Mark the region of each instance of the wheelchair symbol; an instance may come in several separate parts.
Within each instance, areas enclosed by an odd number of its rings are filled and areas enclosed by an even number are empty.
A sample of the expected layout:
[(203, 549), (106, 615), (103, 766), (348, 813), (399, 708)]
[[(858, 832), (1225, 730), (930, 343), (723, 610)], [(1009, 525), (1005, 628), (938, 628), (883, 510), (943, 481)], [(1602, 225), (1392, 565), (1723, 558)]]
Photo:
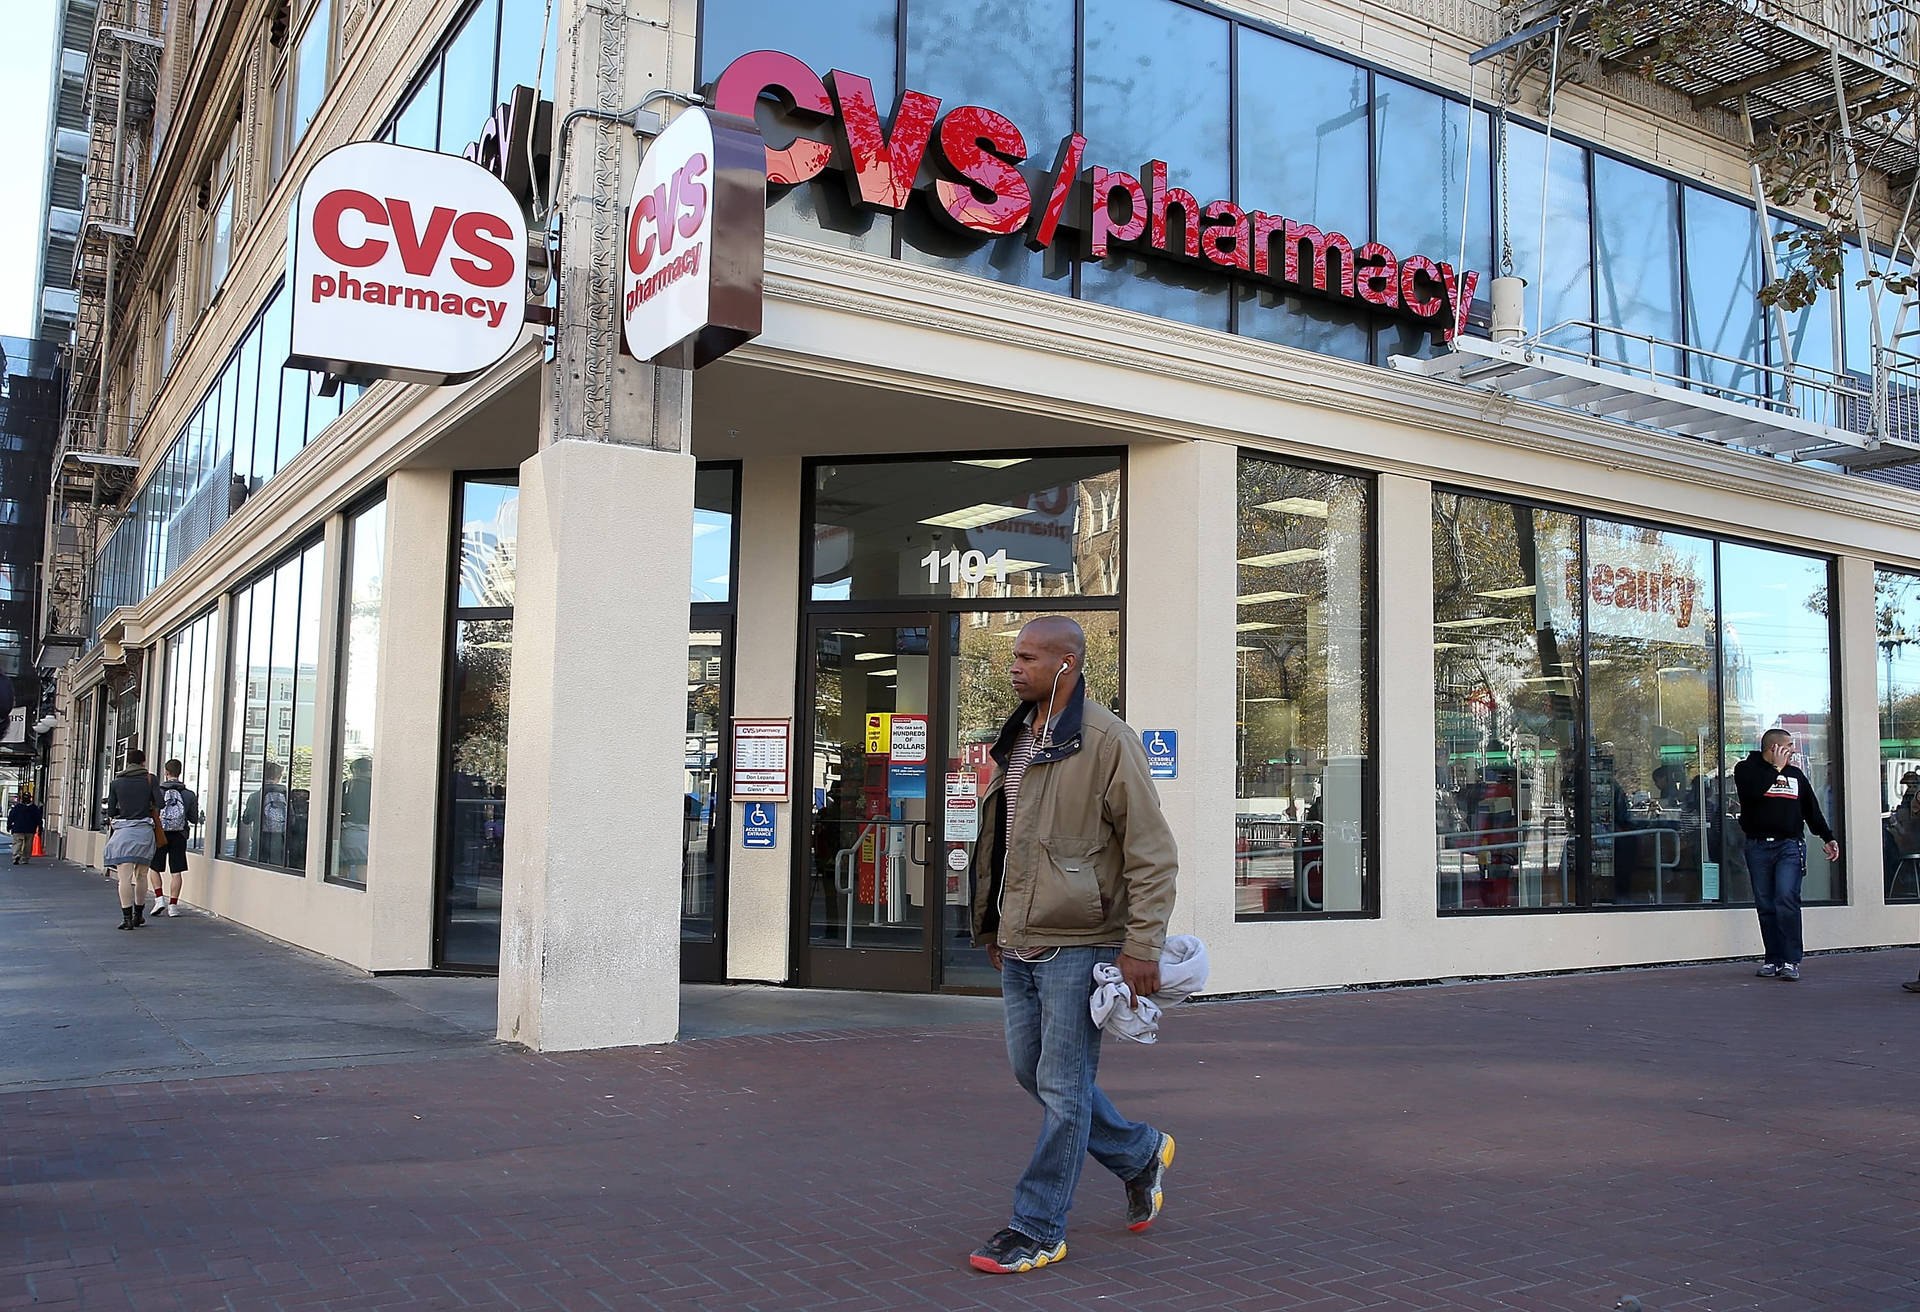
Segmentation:
[(773, 822), (762, 804), (755, 804), (750, 810), (747, 817), (747, 825), (754, 827), (764, 827), (769, 825)]
[(1151, 755), (1162, 756), (1169, 754), (1170, 749), (1163, 736), (1159, 731), (1155, 731), (1149, 737), (1146, 746)]

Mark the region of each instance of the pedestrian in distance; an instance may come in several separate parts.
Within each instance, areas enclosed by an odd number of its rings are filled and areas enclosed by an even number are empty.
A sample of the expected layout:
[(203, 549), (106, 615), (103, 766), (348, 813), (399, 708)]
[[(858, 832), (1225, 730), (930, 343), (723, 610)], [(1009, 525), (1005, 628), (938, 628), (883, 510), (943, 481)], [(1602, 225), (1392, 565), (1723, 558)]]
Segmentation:
[(43, 817), (41, 808), (35, 803), (30, 789), (23, 789), (9, 810), (7, 824), (11, 842), (13, 865), (27, 864), (30, 860), (31, 846), (42, 825)]
[(1806, 866), (1805, 830), (1810, 829), (1823, 840), (1826, 858), (1837, 861), (1840, 849), (1814, 795), (1813, 783), (1796, 761), (1792, 733), (1775, 727), (1764, 732), (1759, 748), (1736, 765), (1734, 773), (1747, 861), (1766, 958), (1756, 973), (1759, 977), (1798, 981), (1804, 953), (1800, 893)]
[(109, 834), (103, 854), (103, 864), (117, 876), (120, 905), (123, 913), (120, 929), (129, 930), (145, 925), (142, 902), (143, 876), (154, 856), (160, 835), (160, 789), (146, 768), (144, 752), (136, 748), (127, 752), (127, 767), (112, 779), (108, 795)]
[(1014, 644), (1009, 679), (1019, 702), (990, 752), (999, 772), (982, 800), (983, 829), (974, 853), (973, 935), (1001, 975), (1008, 1053), (1015, 1079), (1044, 1109), (1038, 1141), (1015, 1190), (1010, 1223), (969, 1256), (972, 1268), (997, 1274), (1031, 1271), (1064, 1259), (1067, 1215), (1088, 1154), (1124, 1182), (1128, 1229), (1145, 1230), (1162, 1210), (1164, 1175), (1174, 1156), (1174, 1138), (1147, 1124), (1125, 1120), (1096, 1083), (1102, 1031), (1089, 1014), (1096, 966), (1115, 964), (1137, 998), (1159, 989), (1159, 963), (1175, 895), (1177, 856), (1138, 734), (1084, 692), (1085, 635), (1072, 619), (1057, 615), (1038, 618), (1023, 627)]
[(151, 860), (152, 902), (146, 914), (156, 919), (163, 914), (178, 918), (178, 900), (187, 863), (188, 828), (201, 820), (198, 795), (182, 781), (183, 764), (177, 759), (169, 759), (164, 766), (166, 776), (160, 785), (160, 823), (167, 842), (156, 848)]

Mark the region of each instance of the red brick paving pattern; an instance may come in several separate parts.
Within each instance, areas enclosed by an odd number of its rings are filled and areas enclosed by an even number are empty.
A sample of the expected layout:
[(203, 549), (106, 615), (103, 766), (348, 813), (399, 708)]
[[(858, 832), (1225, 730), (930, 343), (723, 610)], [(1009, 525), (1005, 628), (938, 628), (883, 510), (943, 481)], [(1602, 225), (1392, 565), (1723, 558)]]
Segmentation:
[(1812, 957), (1800, 985), (1755, 980), (1742, 964), (1213, 1005), (1176, 1012), (1160, 1047), (1106, 1046), (1103, 1081), (1121, 1105), (1179, 1137), (1166, 1214), (1143, 1236), (1124, 1232), (1120, 1187), (1090, 1163), (1060, 1268), (1000, 1279), (964, 1270), (965, 1252), (1001, 1225), (1038, 1120), (1007, 1075), (998, 1031), (985, 1027), (712, 1040), (659, 1049), (548, 1057), (508, 1052), (382, 1066), (23, 1093), (0, 1097), (7, 1185), (0, 1197), (0, 1308), (233, 1309), (523, 1308), (908, 1309), (1609, 1309), (1631, 1294), (1647, 1309), (1920, 1309), (1920, 998), (1898, 990), (1920, 953)]

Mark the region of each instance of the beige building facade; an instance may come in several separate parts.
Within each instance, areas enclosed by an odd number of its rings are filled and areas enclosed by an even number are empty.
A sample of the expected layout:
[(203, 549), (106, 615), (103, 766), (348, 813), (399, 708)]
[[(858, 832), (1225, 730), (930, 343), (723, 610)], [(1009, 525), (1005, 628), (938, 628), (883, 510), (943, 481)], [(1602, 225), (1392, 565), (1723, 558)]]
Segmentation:
[[(1208, 942), (1218, 994), (1754, 957), (1760, 943), (1731, 773), (1768, 727), (1790, 729), (1843, 855), (1810, 854), (1804, 923), (1808, 950), (1920, 942), (1920, 824), (1906, 828), (1903, 773), (1920, 765), (1920, 667), (1909, 663), (1906, 616), (1920, 617), (1920, 492), (1883, 475), (1861, 408), (1912, 309), (1847, 286), (1778, 321), (1755, 298), (1766, 271), (1746, 156), (1728, 112), (1623, 74), (1560, 88), (1549, 120), (1538, 82), (1491, 105), (1499, 12), (1478, 5), (1204, 4), (1151, 0), (793, 6), (753, 0), (205, 0), (101, 12), (152, 38), (156, 110), (126, 141), (138, 193), (92, 352), (92, 425), (67, 451), (119, 456), (71, 523), (95, 556), (64, 622), (51, 822), (69, 859), (99, 864), (105, 785), (133, 747), (182, 762), (207, 818), (193, 834), (185, 901), (367, 971), (500, 971), (502, 1036), (552, 1049), (671, 1039), (679, 978), (915, 991), (994, 989), (964, 913), (979, 869), (971, 807), (992, 775), (1012, 634), (1036, 613), (1073, 613), (1088, 634), (1088, 689), (1145, 734), (1182, 856), (1174, 929)], [(334, 145), (373, 138), (458, 154), (521, 85), (554, 104), (527, 198), (538, 241), (527, 300), (545, 310), (503, 362), (441, 388), (286, 370), (285, 218), (304, 170)], [(616, 351), (619, 242), (642, 134), (569, 111), (646, 109), (641, 127), (740, 91), (795, 182), (769, 185), (763, 332), (697, 373), (640, 364)], [(1448, 329), (1490, 344), (1489, 287), (1510, 259), (1539, 356), (1579, 366), (1518, 393), (1479, 383), (1511, 366), (1493, 347), (1447, 376)], [(950, 210), (1047, 198), (1056, 144), (1081, 141), (1080, 182), (1048, 247), (947, 222)], [(789, 791), (741, 801), (728, 786), (740, 722), (788, 723)], [(1900, 192), (1878, 173), (1862, 189), (1875, 232), (1849, 259), (1898, 273)], [(893, 183), (861, 168), (858, 80), (872, 96)], [(1745, 407), (1759, 427), (1709, 441), (1688, 397)], [(1141, 192), (1093, 216), (1084, 195), (1123, 170)], [(954, 111), (989, 108), (1020, 141), (973, 139)], [(1573, 394), (1617, 376), (1641, 391), (1601, 413)], [(961, 167), (984, 156), (1021, 177), (991, 189)], [(1315, 226), (1263, 239), (1250, 213)], [(910, 155), (918, 103), (932, 144)]]

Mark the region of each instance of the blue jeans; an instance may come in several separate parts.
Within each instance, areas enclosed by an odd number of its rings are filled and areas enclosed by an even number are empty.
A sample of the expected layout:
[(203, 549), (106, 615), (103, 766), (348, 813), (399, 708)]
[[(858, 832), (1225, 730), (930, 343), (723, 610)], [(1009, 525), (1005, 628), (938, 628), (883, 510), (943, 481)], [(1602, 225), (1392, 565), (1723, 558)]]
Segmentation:
[(1008, 1052), (1015, 1079), (1045, 1110), (1035, 1151), (1015, 1190), (1011, 1227), (1049, 1246), (1063, 1239), (1073, 1196), (1087, 1153), (1125, 1181), (1149, 1166), (1160, 1142), (1160, 1134), (1148, 1125), (1126, 1121), (1096, 1084), (1102, 1031), (1091, 1021), (1089, 1010), (1094, 965), (1113, 962), (1117, 954), (1112, 948), (1060, 948), (1044, 960), (1022, 961), (1009, 954), (1003, 960), (1002, 982)]
[(1799, 965), (1803, 957), (1801, 892), (1806, 863), (1806, 851), (1803, 839), (1764, 841), (1748, 838), (1745, 851), (1767, 963)]

